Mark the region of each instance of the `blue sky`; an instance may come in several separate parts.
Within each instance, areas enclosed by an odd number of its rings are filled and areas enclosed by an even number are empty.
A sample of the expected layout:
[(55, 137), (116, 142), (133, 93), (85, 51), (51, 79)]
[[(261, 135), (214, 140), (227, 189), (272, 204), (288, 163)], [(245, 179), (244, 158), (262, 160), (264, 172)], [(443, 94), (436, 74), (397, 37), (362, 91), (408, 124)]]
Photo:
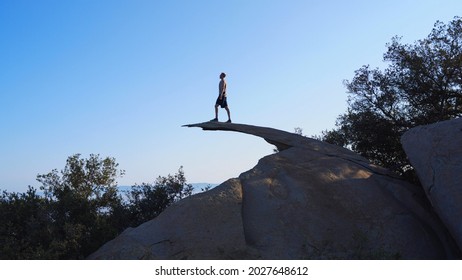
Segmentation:
[[(256, 137), (228, 132), (205, 132), (198, 129), (182, 128), (183, 124), (212, 120), (220, 72), (227, 72), (229, 104), (234, 122), (272, 127), (293, 132), (295, 127), (301, 127), (306, 135), (314, 135), (334, 127), (337, 116), (346, 110), (346, 90), (342, 81), (352, 78), (355, 70), (366, 64), (376, 67), (384, 67), (382, 57), (391, 38), (396, 35), (402, 36), (402, 42), (411, 43), (428, 35), (437, 20), (448, 22), (462, 10), (461, 0), (421, 1), (339, 1), (320, 0), (288, 1), (191, 1), (43, 0), (39, 1), (0, 0), (0, 189), (23, 192), (28, 185), (37, 186), (36, 175), (63, 168), (68, 156), (79, 153), (86, 158), (90, 153), (114, 157), (127, 174), (118, 180), (121, 186), (153, 181), (157, 176), (175, 173), (182, 164), (189, 182), (220, 183), (253, 167), (260, 158), (272, 152), (272, 147)], [(226, 120), (226, 111), (220, 110), (220, 118)]]

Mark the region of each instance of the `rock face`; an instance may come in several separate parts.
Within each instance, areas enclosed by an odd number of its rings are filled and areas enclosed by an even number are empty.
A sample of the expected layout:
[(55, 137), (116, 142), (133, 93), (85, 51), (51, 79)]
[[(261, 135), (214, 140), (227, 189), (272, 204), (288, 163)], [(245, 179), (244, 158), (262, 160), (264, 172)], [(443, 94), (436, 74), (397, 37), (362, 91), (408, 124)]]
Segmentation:
[(239, 258), (246, 249), (241, 216), (242, 196), (242, 187), (237, 179), (232, 179), (205, 193), (201, 193), (180, 201), (167, 209), (158, 217), (135, 228), (127, 229), (119, 236), (105, 245), (90, 257), (94, 259), (217, 259)]
[(133, 229), (129, 229), (91, 255), (90, 259), (380, 259), (444, 259), (457, 257), (458, 249), (437, 217), (430, 212), (424, 193), (420, 189), (401, 180), (385, 169), (372, 165), (365, 159), (346, 149), (294, 134), (274, 129), (247, 125), (209, 122), (187, 126), (213, 130), (235, 131), (255, 135), (278, 147), (279, 152), (262, 158), (254, 168), (241, 174), (238, 178), (228, 180), (214, 189), (183, 200), (167, 209), (156, 218)]
[(403, 135), (401, 140), (403, 147), (423, 186), (426, 194), (432, 205), (458, 244), (459, 248), (462, 248), (462, 141), (462, 118), (461, 118), (429, 125), (417, 127), (409, 130)]

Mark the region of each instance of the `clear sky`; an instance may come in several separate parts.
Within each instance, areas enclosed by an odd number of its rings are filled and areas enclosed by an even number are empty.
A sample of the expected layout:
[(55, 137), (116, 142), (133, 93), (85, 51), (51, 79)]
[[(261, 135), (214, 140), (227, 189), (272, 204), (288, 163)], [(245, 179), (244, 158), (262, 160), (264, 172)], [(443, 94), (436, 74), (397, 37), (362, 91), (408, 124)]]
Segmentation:
[[(182, 164), (188, 182), (220, 183), (253, 167), (262, 156), (272, 153), (273, 147), (257, 137), (229, 132), (206, 132), (180, 125), (207, 121), (214, 117), (213, 105), (216, 99), (220, 72), (227, 72), (228, 96), (233, 122), (272, 127), (292, 132), (299, 126), (308, 137), (334, 127), (337, 116), (346, 111), (346, 90), (342, 81), (354, 77), (354, 71), (366, 64), (383, 68), (382, 56), (393, 36), (400, 35), (403, 43), (412, 43), (427, 36), (437, 20), (448, 22), (462, 12), (462, 0), (390, 0), (386, 1), (300, 0), (185, 1), (51, 0), (0, 0), (0, 189), (11, 191), (24, 191), (28, 185), (37, 186), (36, 175), (63, 168), (68, 156), (79, 153), (86, 158), (90, 153), (114, 157), (127, 174), (118, 181), (121, 186), (153, 181), (157, 176), (175, 173)], [(226, 120), (226, 111), (220, 110), (221, 120)]]

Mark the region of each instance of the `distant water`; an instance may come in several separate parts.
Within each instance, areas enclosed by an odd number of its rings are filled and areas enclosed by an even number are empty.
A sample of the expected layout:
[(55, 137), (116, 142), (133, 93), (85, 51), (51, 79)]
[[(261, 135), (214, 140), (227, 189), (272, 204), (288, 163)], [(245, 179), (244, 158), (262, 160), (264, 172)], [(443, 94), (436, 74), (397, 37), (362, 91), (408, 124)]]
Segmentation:
[[(219, 185), (220, 184), (206, 183), (191, 183), (191, 184), (193, 187), (193, 194), (201, 193), (202, 192), (208, 187), (211, 189)], [(123, 194), (131, 189), (132, 186), (117, 186), (119, 193)], [(39, 189), (36, 189), (36, 194), (40, 196), (44, 196), (44, 192)], [(0, 188), (0, 192), (4, 190)], [(21, 193), (26, 193), (24, 192), (18, 192)]]
[[(191, 183), (191, 184), (193, 187), (193, 194), (199, 193), (206, 189), (208, 186), (211, 189), (217, 186), (218, 186), (218, 184), (206, 183)], [(131, 186), (118, 186), (118, 190), (122, 193), (130, 190), (131, 188)]]

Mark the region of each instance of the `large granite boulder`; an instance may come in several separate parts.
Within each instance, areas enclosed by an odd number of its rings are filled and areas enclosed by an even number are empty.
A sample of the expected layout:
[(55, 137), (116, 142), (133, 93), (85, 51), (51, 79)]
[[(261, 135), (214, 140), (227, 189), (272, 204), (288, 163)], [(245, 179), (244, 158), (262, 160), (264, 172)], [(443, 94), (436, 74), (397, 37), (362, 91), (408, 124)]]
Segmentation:
[(134, 228), (127, 229), (119, 236), (105, 245), (90, 257), (96, 259), (225, 259), (240, 258), (246, 248), (241, 216), (242, 198), (242, 189), (239, 180), (231, 179), (205, 193), (201, 193), (180, 201), (166, 209), (163, 213), (154, 219)]
[(462, 118), (437, 123), (429, 125), (416, 127), (408, 131), (402, 136), (401, 141), (404, 149), (419, 178), (427, 196), (435, 210), (458, 244), (459, 248), (462, 248)]
[(261, 137), (278, 148), (279, 152), (262, 158), (254, 168), (241, 174), (239, 178), (231, 179), (212, 190), (183, 200), (167, 209), (156, 218), (133, 229), (129, 229), (91, 255), (90, 259), (315, 259), (444, 259), (457, 257), (458, 250), (437, 217), (432, 214), (422, 190), (401, 180), (385, 169), (372, 165), (365, 159), (346, 149), (295, 134), (274, 129), (247, 125), (210, 122), (187, 126), (202, 128), (206, 130), (225, 130), (246, 133)]

